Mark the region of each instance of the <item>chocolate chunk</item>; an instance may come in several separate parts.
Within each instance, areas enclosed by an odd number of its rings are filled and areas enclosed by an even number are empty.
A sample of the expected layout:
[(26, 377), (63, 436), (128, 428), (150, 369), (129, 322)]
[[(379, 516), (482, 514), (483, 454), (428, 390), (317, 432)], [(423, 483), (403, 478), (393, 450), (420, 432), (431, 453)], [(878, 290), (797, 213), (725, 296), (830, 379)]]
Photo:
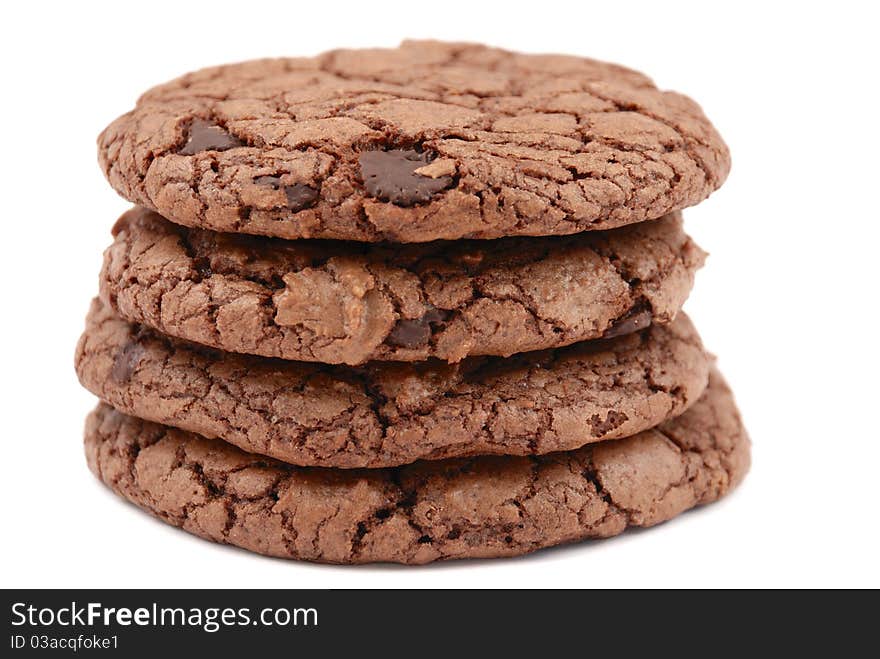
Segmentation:
[(432, 325), (445, 322), (448, 317), (448, 313), (439, 309), (431, 308), (418, 319), (403, 319), (399, 320), (388, 336), (387, 342), (392, 345), (407, 348), (418, 348), (427, 344), (430, 339), (432, 331)]
[[(284, 190), (287, 198), (287, 207), (294, 212), (307, 208), (313, 205), (318, 196), (318, 191), (310, 186), (299, 183), (284, 186)], [(268, 186), (275, 190), (279, 190), (282, 186), (280, 177), (276, 176), (267, 175), (257, 177), (253, 179), (255, 184)]]
[(254, 177), (253, 182), (258, 185), (264, 185), (270, 187), (274, 190), (278, 190), (281, 186), (281, 179), (279, 176), (266, 175), (262, 176)]
[(367, 193), (372, 197), (401, 206), (407, 207), (428, 201), (437, 193), (452, 186), (454, 181), (450, 175), (433, 178), (415, 173), (416, 170), (427, 165), (431, 159), (430, 154), (410, 149), (394, 149), (387, 151), (368, 151), (361, 154), (359, 160), (362, 177)]
[(650, 309), (639, 305), (632, 308), (626, 313), (617, 319), (608, 330), (605, 331), (601, 338), (612, 338), (632, 333), (643, 329), (649, 326), (652, 321), (652, 313)]
[(387, 340), (389, 344), (396, 346), (407, 348), (415, 348), (423, 346), (427, 344), (431, 335), (431, 330), (429, 324), (421, 322), (421, 319), (405, 319), (399, 321), (392, 330), (389, 335)]
[(193, 259), (193, 264), (197, 277), (201, 280), (211, 277), (213, 275), (210, 258), (206, 257), (198, 257)]
[(136, 339), (132, 339), (116, 355), (111, 372), (111, 376), (116, 382), (124, 384), (128, 382), (136, 369), (138, 364), (143, 356), (145, 351), (144, 345), (136, 341)]
[(197, 118), (192, 121), (190, 128), (188, 140), (184, 146), (178, 153), (182, 155), (192, 155), (206, 151), (223, 151), (244, 145), (244, 143), (221, 127)]
[(285, 187), (285, 191), (287, 199), (287, 207), (293, 211), (298, 211), (312, 206), (317, 198), (318, 194), (317, 190), (307, 185), (298, 183), (293, 185), (289, 185)]

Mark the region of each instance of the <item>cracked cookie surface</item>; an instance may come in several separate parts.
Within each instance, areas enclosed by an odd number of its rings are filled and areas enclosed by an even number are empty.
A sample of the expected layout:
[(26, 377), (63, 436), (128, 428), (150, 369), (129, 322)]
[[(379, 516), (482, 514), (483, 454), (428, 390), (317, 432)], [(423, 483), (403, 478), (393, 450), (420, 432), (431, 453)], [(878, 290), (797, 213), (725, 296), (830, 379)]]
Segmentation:
[(99, 136), (99, 160), (111, 185), (124, 197), (181, 224), (217, 230), (295, 238), (327, 238), (366, 241), (421, 242), (443, 239), (572, 234), (653, 219), (703, 200), (724, 182), (731, 164), (727, 147), (696, 103), (681, 94), (658, 90), (648, 78), (624, 67), (576, 57), (519, 54), (472, 44), (405, 42), (397, 49), (332, 51), (313, 58), (260, 60), (200, 70), (147, 91), (133, 110), (117, 119)]
[(706, 385), (710, 361), (690, 320), (682, 313), (670, 325), (657, 325), (621, 337), (503, 358), (470, 358), (452, 365), (436, 361), (409, 363), (372, 362), (363, 367), (331, 366), (226, 353), (178, 341), (124, 321), (98, 300), (94, 301), (76, 352), (76, 369), (83, 386), (124, 413), (228, 441), (250, 452), (268, 455), (293, 464), (343, 468), (396, 466), (417, 460), (490, 454), (525, 455), (572, 449), (591, 442), (629, 436), (681, 413), (697, 400)]
[(114, 229), (114, 243), (105, 251), (100, 294), (124, 319), (146, 325), (168, 335), (229, 351), (296, 360), (355, 365), (371, 360), (419, 361), (434, 357), (454, 363), (470, 355), (501, 355), (558, 347), (672, 321), (684, 302), (705, 255), (683, 231), (679, 214), (606, 232), (586, 232), (573, 236), (467, 241), (395, 246), (333, 241), (286, 241), (184, 228), (140, 207), (125, 213)]
[(394, 469), (342, 470), (299, 468), (244, 452), (226, 443), (124, 415), (102, 403), (87, 419), (85, 452), (91, 471), (117, 493), (161, 519), (201, 537), (271, 556), (332, 563), (392, 562), (418, 564), (445, 559), (512, 556), (563, 543), (614, 536), (631, 526), (647, 527), (663, 522), (693, 507), (717, 500), (740, 482), (749, 468), (749, 441), (728, 387), (715, 371), (703, 396), (683, 415), (631, 437), (595, 444), (571, 452), (532, 457), (484, 457), (419, 463)]

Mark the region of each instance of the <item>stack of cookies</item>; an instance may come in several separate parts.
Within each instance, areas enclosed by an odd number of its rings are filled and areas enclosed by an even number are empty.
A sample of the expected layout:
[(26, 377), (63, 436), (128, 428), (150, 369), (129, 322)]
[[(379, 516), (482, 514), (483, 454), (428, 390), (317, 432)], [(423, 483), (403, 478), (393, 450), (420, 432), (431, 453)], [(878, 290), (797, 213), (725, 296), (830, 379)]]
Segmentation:
[(749, 443), (730, 392), (681, 308), (705, 255), (683, 231), (679, 209), (702, 201), (725, 180), (729, 151), (696, 103), (622, 67), (574, 57), (524, 55), (468, 44), (404, 43), (399, 49), (335, 51), (314, 58), (262, 60), (199, 71), (152, 89), (99, 137), (100, 162), (113, 188), (137, 206), (118, 219), (75, 359), (80, 381), (102, 401), (87, 421), (85, 443), (89, 466), (112, 490), (165, 521), (205, 538), (269, 555), (336, 563), (386, 562), (419, 563), (452, 558), (510, 556), (584, 538), (613, 536), (629, 526), (651, 526), (725, 494), (741, 480), (749, 465)]

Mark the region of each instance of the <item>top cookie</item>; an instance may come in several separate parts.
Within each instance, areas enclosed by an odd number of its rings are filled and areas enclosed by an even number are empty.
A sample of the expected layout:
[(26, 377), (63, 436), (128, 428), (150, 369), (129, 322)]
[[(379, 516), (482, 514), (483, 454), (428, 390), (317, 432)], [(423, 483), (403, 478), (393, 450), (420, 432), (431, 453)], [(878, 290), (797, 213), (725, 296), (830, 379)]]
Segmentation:
[(186, 226), (281, 237), (407, 242), (520, 235), (558, 235), (609, 228), (654, 218), (701, 201), (724, 182), (730, 165), (728, 149), (695, 102), (677, 93), (660, 91), (642, 74), (611, 64), (567, 56), (519, 54), (472, 44), (405, 42), (397, 50), (336, 50), (313, 58), (261, 60), (197, 71), (146, 92), (133, 110), (114, 121), (99, 137), (99, 160), (111, 184), (122, 196)]

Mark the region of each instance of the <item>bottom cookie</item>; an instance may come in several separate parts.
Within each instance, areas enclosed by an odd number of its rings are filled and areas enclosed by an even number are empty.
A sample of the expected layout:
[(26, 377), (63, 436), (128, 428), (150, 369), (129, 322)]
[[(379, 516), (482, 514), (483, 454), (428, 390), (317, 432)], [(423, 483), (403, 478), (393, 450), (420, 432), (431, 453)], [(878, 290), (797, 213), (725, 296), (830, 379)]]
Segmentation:
[(728, 386), (715, 371), (703, 397), (684, 415), (628, 438), (589, 445), (578, 450), (535, 457), (483, 457), (426, 462), (391, 469), (347, 470), (296, 467), (245, 452), (223, 442), (127, 416), (102, 403), (90, 416), (86, 424), (85, 449), (90, 469), (114, 491), (165, 521), (207, 539), (274, 556), (332, 563), (392, 562), (418, 564), (444, 559), (511, 556), (586, 538), (610, 537), (630, 526), (650, 526), (669, 519), (690, 508), (716, 500), (741, 481), (750, 464), (749, 441)]

